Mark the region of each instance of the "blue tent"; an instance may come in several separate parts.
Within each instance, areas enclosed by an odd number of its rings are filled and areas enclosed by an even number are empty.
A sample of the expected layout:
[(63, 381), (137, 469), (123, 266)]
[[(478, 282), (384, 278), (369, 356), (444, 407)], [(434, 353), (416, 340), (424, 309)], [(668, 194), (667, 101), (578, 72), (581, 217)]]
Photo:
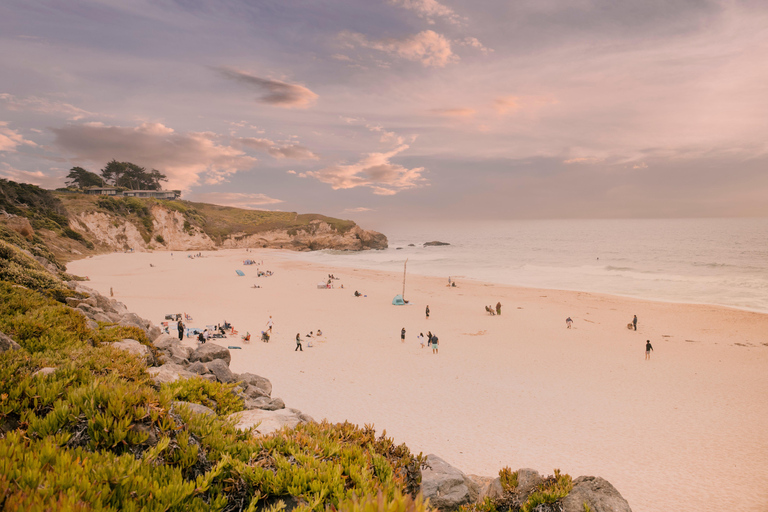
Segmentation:
[(402, 295), (398, 294), (393, 298), (392, 303), (394, 305), (405, 305)]

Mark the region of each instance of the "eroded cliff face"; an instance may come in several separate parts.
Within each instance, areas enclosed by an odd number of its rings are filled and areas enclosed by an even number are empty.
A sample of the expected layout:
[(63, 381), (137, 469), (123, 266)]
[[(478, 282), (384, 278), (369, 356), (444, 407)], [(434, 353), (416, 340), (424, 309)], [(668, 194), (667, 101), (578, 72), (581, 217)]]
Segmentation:
[(153, 230), (147, 242), (138, 227), (125, 218), (100, 212), (88, 212), (76, 215), (70, 224), (77, 231), (97, 244), (113, 250), (123, 250), (132, 249), (136, 251), (159, 250), (180, 251), (193, 250), (213, 250), (219, 248), (278, 248), (302, 251), (326, 249), (349, 250), (383, 249), (387, 247), (387, 237), (379, 232), (364, 230), (357, 226), (342, 234), (337, 231), (328, 223), (318, 220), (312, 221), (306, 229), (292, 230), (271, 230), (256, 234), (233, 233), (218, 244), (205, 233), (196, 227), (187, 225), (186, 230), (184, 216), (179, 212), (169, 210), (160, 206), (152, 206), (151, 211), (153, 219)]

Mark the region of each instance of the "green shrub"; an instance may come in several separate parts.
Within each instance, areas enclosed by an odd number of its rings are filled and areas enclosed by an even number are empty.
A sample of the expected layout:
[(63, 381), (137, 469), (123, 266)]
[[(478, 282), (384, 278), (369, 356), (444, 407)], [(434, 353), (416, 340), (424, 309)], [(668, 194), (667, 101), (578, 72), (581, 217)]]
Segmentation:
[(518, 483), (518, 471), (512, 472), (509, 467), (505, 467), (499, 472), (500, 482), (504, 491), (513, 493), (517, 491)]
[(206, 406), (214, 410), (220, 415), (226, 415), (244, 410), (243, 400), (233, 391), (237, 384), (225, 384), (217, 382), (213, 382), (200, 378), (191, 378), (189, 379), (180, 379), (171, 383), (164, 385), (162, 389), (167, 389), (174, 400), (186, 401)]
[(155, 241), (161, 244), (165, 244), (165, 241), (163, 236), (162, 235), (158, 235), (155, 237)]
[(572, 476), (565, 474), (561, 474), (559, 469), (554, 469), (554, 476), (549, 477), (533, 491), (521, 508), (521, 512), (532, 512), (539, 504), (551, 504), (563, 499), (568, 495), (573, 488)]

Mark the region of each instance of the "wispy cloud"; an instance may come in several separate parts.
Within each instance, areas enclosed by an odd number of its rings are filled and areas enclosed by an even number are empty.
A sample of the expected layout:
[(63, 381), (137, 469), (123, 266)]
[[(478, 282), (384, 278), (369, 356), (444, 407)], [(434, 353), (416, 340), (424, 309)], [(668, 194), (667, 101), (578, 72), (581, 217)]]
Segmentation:
[(47, 174), (40, 171), (30, 171), (13, 168), (8, 163), (3, 163), (0, 167), (0, 177), (2, 177), (20, 183), (27, 183), (39, 186), (42, 188), (51, 189), (57, 188), (64, 185), (63, 173), (51, 174)]
[(570, 165), (573, 164), (591, 164), (600, 162), (604, 159), (598, 157), (590, 156), (588, 157), (576, 157), (565, 160), (562, 163)]
[(79, 120), (88, 117), (93, 117), (95, 114), (82, 109), (68, 103), (34, 96), (30, 96), (22, 98), (6, 93), (0, 93), (0, 101), (8, 110), (15, 111), (33, 111), (51, 115), (60, 114), (65, 115), (70, 120)]
[(354, 208), (347, 208), (342, 211), (342, 213), (362, 213), (366, 212), (375, 211), (375, 210), (370, 208), (364, 207), (358, 207)]
[(132, 162), (150, 168), (156, 168), (169, 177), (168, 187), (186, 189), (202, 180), (207, 183), (217, 183), (226, 180), (231, 174), (250, 169), (256, 163), (256, 159), (249, 156), (239, 149), (231, 146), (219, 144), (217, 135), (209, 132), (198, 132), (178, 133), (161, 123), (145, 123), (136, 127), (107, 126), (100, 123), (88, 123), (51, 129), (55, 135), (55, 145), (65, 152), (71, 154), (74, 162), (87, 161), (102, 165), (113, 159)]
[(299, 160), (316, 160), (320, 157), (307, 148), (298, 144), (291, 144), (280, 146), (275, 142), (267, 139), (248, 137), (234, 139), (234, 143), (244, 146), (259, 150), (264, 151), (275, 158), (280, 159), (285, 158)]
[(370, 153), (354, 164), (344, 165), (339, 164), (330, 166), (317, 171), (310, 171), (302, 174), (308, 177), (312, 177), (324, 183), (330, 184), (334, 190), (367, 187), (372, 189), (375, 195), (394, 195), (401, 191), (418, 187), (426, 184), (426, 179), (422, 177), (423, 167), (409, 169), (401, 165), (390, 162), (391, 158), (406, 150), (409, 146), (403, 144), (390, 151)]
[(391, 38), (376, 40), (370, 40), (364, 34), (346, 31), (339, 34), (340, 40), (349, 47), (362, 47), (376, 50), (412, 61), (419, 62), (426, 67), (443, 67), (450, 63), (458, 60), (458, 56), (452, 53), (450, 41), (440, 34), (431, 30), (427, 30), (401, 38)]
[(469, 108), (437, 108), (435, 109), (431, 109), (427, 112), (437, 115), (447, 117), (457, 118), (461, 118), (472, 117), (477, 113), (476, 110)]
[(484, 54), (487, 55), (494, 52), (494, 50), (485, 46), (475, 37), (468, 36), (455, 42), (460, 45), (474, 48), (480, 51)]
[(545, 96), (520, 96), (511, 95), (498, 98), (494, 100), (493, 106), (497, 113), (502, 115), (514, 113), (524, 109), (533, 109), (550, 105), (554, 105), (558, 103), (557, 99)]
[(16, 150), (19, 145), (25, 145), (36, 146), (37, 144), (24, 138), (20, 133), (12, 129), (8, 128), (8, 123), (6, 122), (0, 121), (0, 151), (4, 151), (11, 152)]
[(257, 101), (275, 106), (289, 108), (306, 108), (312, 105), (317, 100), (318, 95), (306, 87), (301, 85), (289, 83), (277, 80), (258, 77), (244, 72), (229, 68), (221, 67), (216, 69), (222, 76), (246, 85), (255, 89), (261, 93)]
[(195, 201), (247, 209), (252, 209), (261, 210), (263, 206), (282, 203), (283, 200), (272, 198), (260, 193), (237, 193), (215, 192), (209, 192), (205, 193), (193, 193), (188, 196)]
[(436, 18), (441, 18), (454, 24), (461, 24), (462, 18), (451, 8), (442, 4), (435, 0), (389, 0), (389, 3), (396, 5), (415, 12), (422, 18), (426, 19), (430, 24), (434, 24)]

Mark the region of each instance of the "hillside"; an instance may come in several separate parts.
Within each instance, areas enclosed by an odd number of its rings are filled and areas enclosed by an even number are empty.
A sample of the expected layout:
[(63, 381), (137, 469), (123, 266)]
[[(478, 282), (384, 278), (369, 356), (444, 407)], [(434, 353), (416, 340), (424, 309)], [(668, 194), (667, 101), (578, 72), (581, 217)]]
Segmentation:
[(387, 237), (380, 233), (361, 229), (355, 222), (313, 214), (248, 210), (195, 202), (95, 196), (62, 191), (50, 192), (35, 186), (0, 179), (0, 223), (38, 246), (47, 246), (59, 261), (66, 262), (96, 253), (129, 250), (141, 251), (156, 250), (214, 250), (220, 248), (276, 248), (303, 251), (327, 249), (352, 250), (382, 249), (387, 247)]

